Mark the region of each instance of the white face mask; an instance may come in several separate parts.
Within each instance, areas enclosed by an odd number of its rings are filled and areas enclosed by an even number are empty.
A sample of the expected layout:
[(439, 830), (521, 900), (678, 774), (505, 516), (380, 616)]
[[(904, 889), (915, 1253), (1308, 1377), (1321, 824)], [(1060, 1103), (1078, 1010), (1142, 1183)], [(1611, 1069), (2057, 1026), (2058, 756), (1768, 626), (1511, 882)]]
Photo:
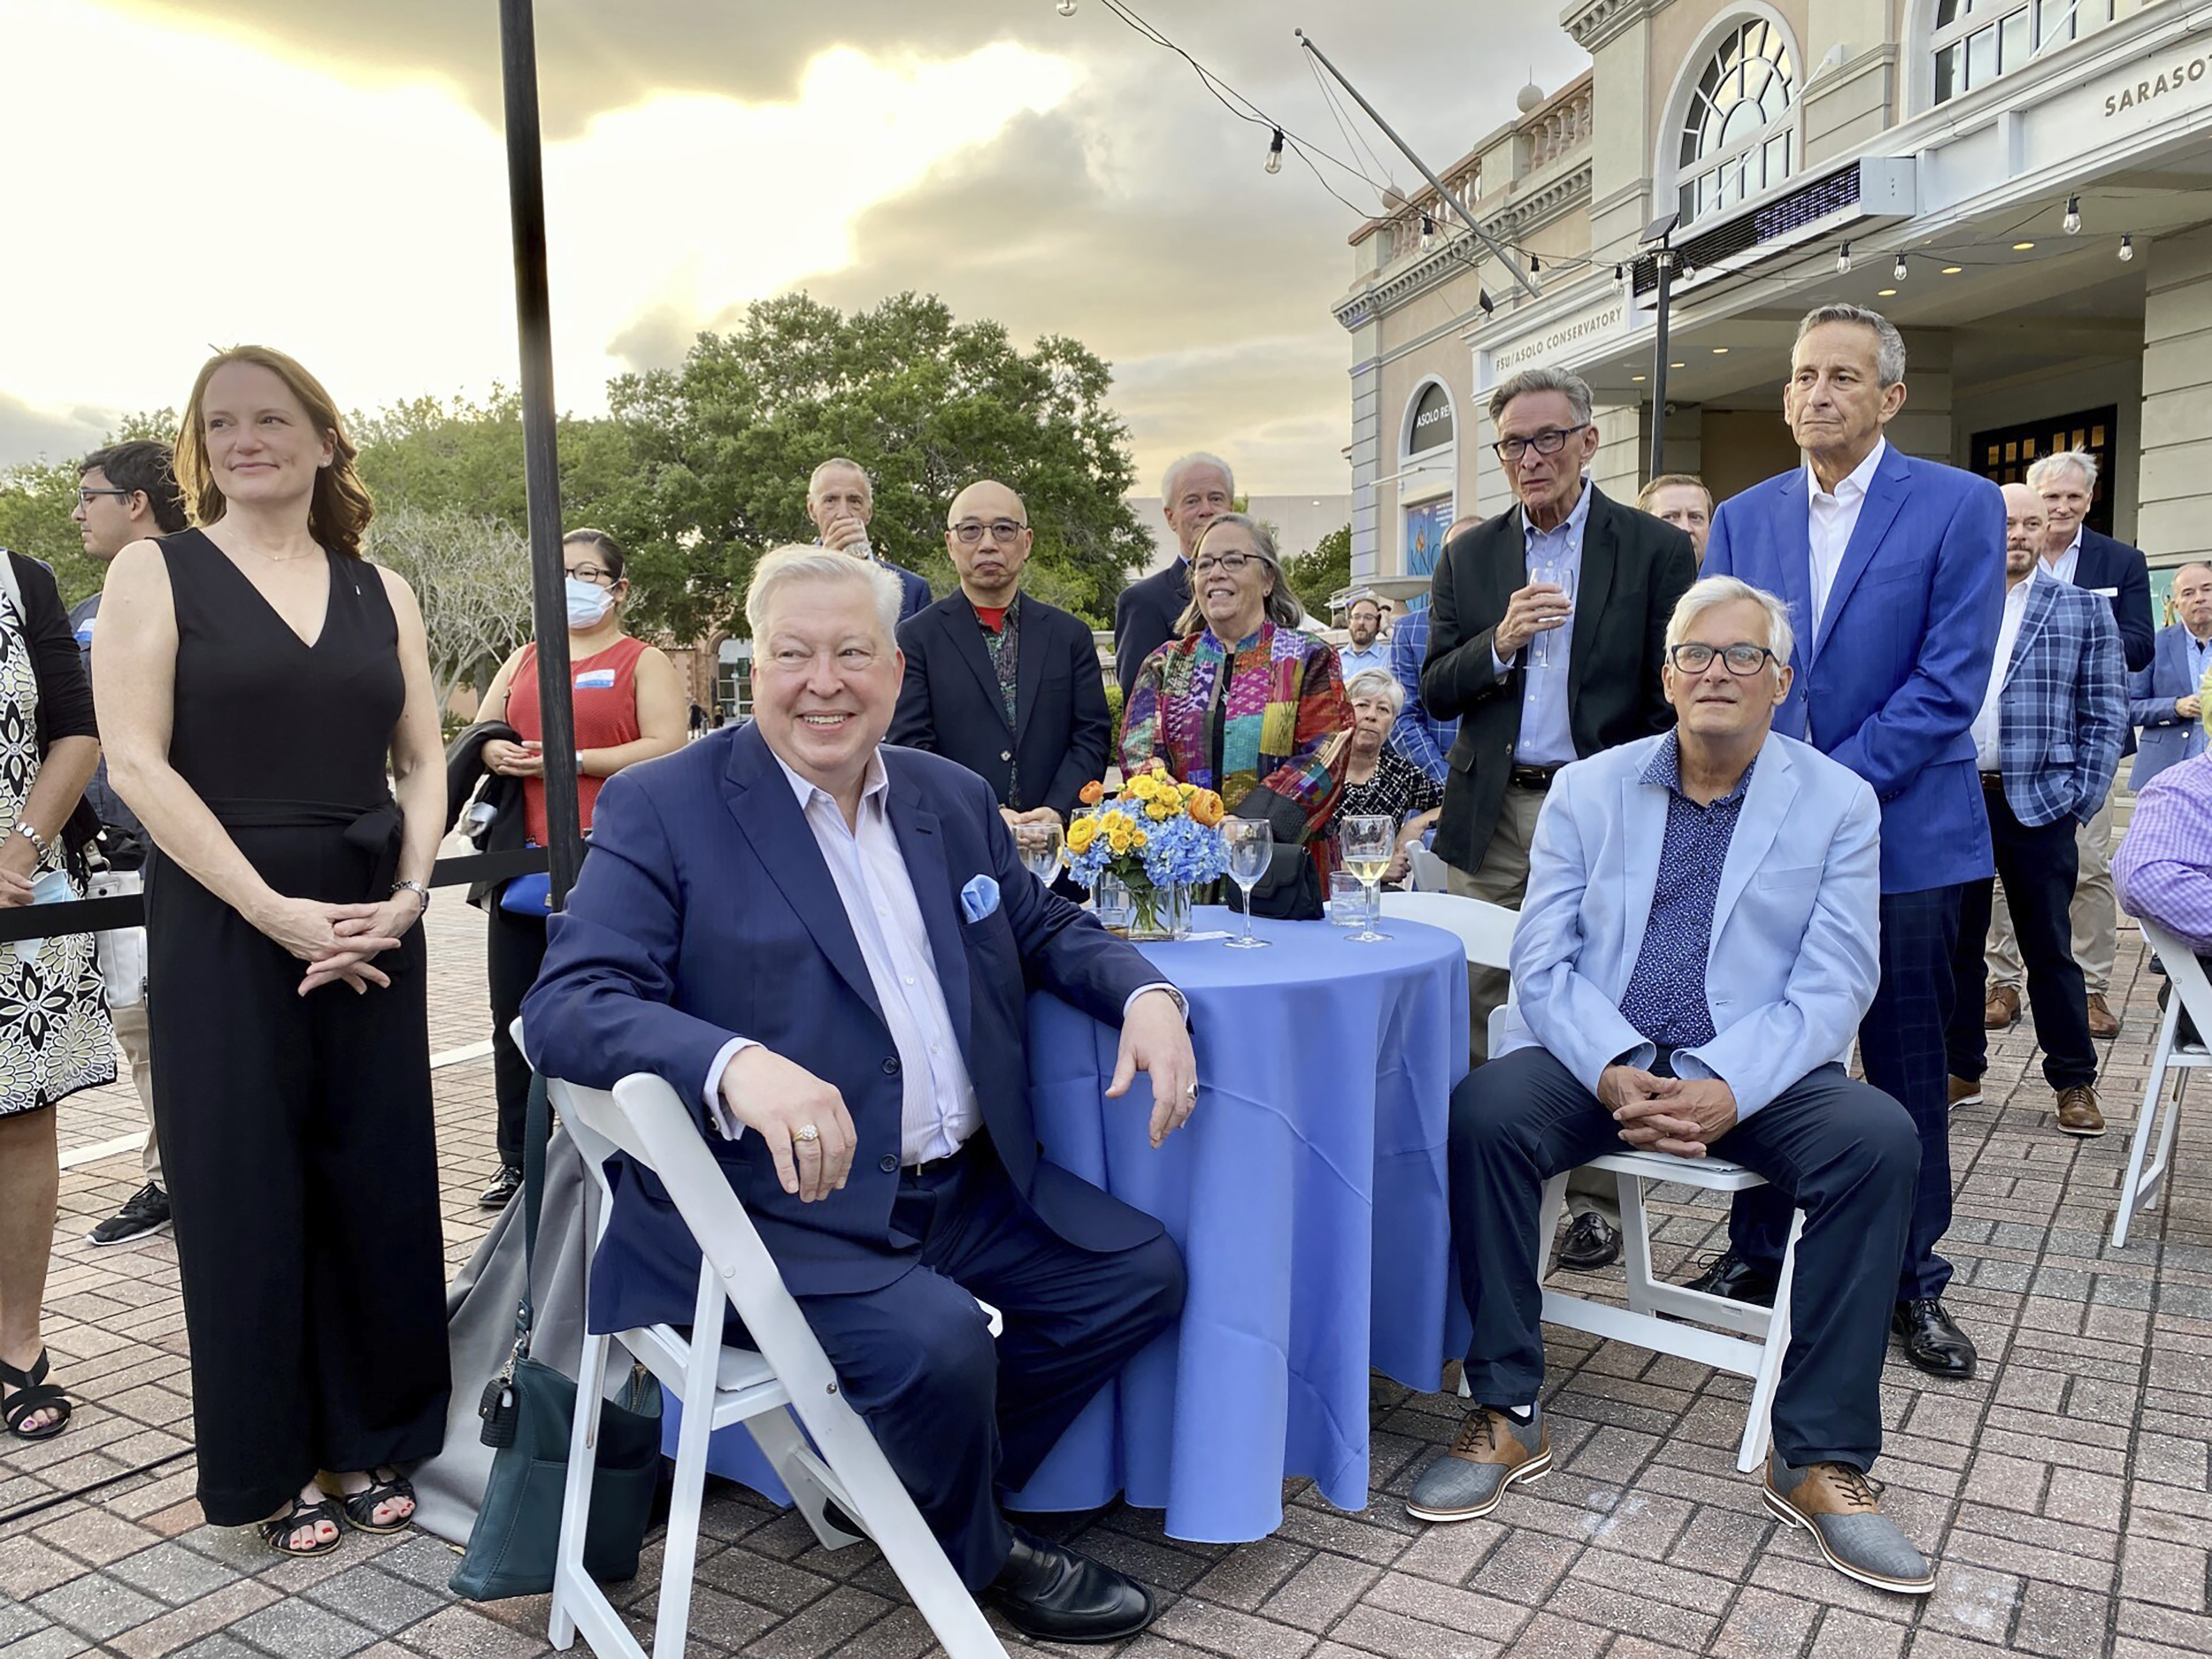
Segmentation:
[(571, 576), (564, 582), (568, 625), (572, 631), (583, 631), (599, 624), (614, 603), (611, 590)]

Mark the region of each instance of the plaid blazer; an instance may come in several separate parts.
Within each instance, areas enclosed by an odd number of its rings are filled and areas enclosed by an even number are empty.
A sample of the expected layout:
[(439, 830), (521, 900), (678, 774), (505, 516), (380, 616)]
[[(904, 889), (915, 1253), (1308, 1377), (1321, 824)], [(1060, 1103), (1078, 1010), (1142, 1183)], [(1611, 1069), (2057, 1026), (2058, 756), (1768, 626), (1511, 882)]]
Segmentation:
[(2085, 822), (2101, 805), (2117, 769), (2127, 717), (2126, 678), (2118, 629), (2109, 605), (2101, 597), (2039, 574), (2035, 576), (2000, 692), (2000, 768), (2007, 801), (2024, 826), (2042, 827), (2070, 817)]

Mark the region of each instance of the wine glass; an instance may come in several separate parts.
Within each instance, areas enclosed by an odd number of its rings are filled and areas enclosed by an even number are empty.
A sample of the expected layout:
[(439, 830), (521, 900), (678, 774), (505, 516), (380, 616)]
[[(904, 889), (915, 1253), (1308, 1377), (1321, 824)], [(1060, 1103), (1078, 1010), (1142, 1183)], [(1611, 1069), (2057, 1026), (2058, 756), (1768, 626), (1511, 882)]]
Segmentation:
[(1049, 888), (1060, 869), (1064, 833), (1059, 823), (1039, 822), (1021, 826), (1018, 835), (1018, 847), (1023, 864), (1036, 879)]
[(1387, 941), (1391, 936), (1376, 931), (1371, 918), (1380, 906), (1376, 889), (1395, 854), (1396, 829), (1395, 819), (1388, 815), (1356, 815), (1344, 819), (1340, 840), (1346, 866), (1364, 885), (1370, 919), (1364, 922), (1361, 931), (1346, 936), (1352, 942)]
[(1251, 896), (1254, 887), (1268, 868), (1273, 847), (1272, 825), (1265, 819), (1230, 818), (1221, 826), (1229, 856), (1229, 874), (1243, 893), (1243, 930), (1242, 937), (1228, 941), (1230, 948), (1266, 948), (1271, 942), (1253, 937), (1251, 927)]
[(1553, 584), (1563, 589), (1570, 619), (1558, 628), (1536, 634), (1528, 644), (1530, 665), (1547, 669), (1565, 660), (1571, 625), (1571, 614), (1575, 599), (1577, 567), (1559, 560), (1543, 558), (1529, 570), (1530, 581)]

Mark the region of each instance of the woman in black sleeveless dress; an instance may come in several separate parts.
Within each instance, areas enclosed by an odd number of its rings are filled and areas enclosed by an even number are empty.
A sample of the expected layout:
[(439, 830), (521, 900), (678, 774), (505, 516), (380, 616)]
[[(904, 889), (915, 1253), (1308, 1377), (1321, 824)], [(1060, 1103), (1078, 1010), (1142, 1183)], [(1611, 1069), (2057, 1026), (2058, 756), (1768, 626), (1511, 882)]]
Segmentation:
[(199, 373), (182, 421), (176, 473), (200, 527), (129, 546), (114, 562), (106, 586), (94, 665), (113, 787), (143, 821), (158, 851), (148, 872), (149, 987), (161, 1157), (168, 1170), (191, 1358), (200, 1502), (210, 1524), (258, 1524), (279, 1552), (316, 1554), (338, 1543), (338, 1520), (370, 1532), (406, 1526), (413, 1498), (398, 1469), (439, 1449), (449, 1388), (421, 919), (445, 804), (440, 736), (420, 614), (407, 585), (359, 555), (370, 510), (331, 400), (310, 374), (283, 354), (248, 346), (219, 355)]

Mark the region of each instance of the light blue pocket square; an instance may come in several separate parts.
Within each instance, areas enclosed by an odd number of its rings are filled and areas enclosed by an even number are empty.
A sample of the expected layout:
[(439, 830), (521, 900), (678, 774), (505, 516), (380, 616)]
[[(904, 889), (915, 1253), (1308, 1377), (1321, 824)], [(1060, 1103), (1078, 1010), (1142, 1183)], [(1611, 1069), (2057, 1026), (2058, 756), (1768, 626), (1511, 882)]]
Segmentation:
[(997, 910), (1000, 903), (1000, 890), (995, 879), (987, 874), (977, 874), (963, 888), (960, 896), (964, 920), (971, 924), (983, 920)]

